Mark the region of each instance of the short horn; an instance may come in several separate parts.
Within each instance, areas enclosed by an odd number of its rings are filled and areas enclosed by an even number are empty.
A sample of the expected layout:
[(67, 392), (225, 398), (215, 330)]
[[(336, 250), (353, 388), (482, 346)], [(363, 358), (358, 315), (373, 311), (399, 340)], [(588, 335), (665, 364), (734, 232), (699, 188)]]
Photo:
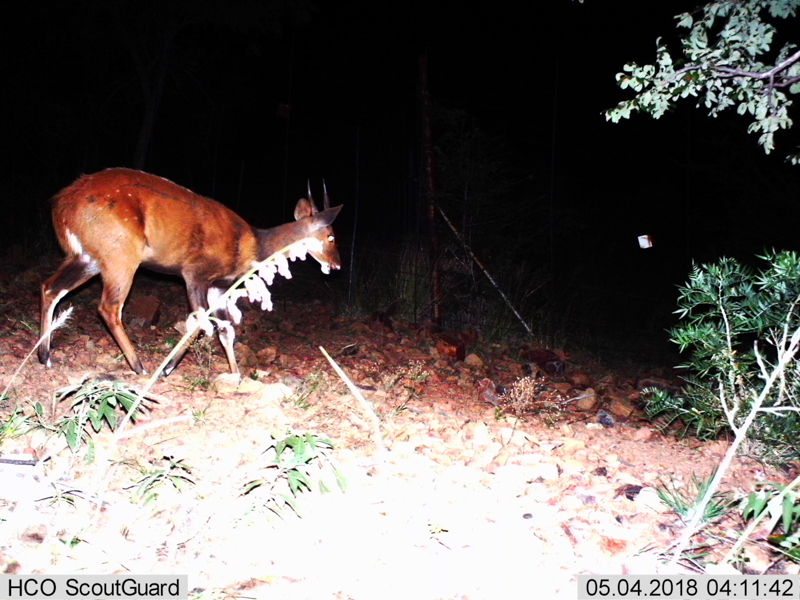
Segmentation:
[(311, 191), (310, 182), (310, 178), (307, 182), (307, 199), (311, 207), (312, 214), (316, 214), (318, 211), (317, 207), (312, 195)]
[(330, 201), (327, 190), (326, 184), (324, 179), (323, 178), (323, 183), (324, 197), (323, 201), (324, 205), (324, 209), (326, 210), (330, 208)]

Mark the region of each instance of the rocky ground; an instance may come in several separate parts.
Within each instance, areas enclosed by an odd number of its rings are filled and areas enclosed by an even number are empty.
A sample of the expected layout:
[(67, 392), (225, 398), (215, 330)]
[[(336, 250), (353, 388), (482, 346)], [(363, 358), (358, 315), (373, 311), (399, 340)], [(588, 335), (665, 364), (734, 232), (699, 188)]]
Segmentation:
[[(680, 489), (690, 488), (693, 476), (707, 478), (728, 448), (725, 442), (702, 443), (660, 432), (643, 418), (641, 387), (677, 385), (671, 366), (610, 369), (598, 358), (516, 343), (488, 344), (475, 332), (439, 332), (379, 314), (356, 318), (335, 315), (330, 301), (282, 301), (275, 291), (275, 312), (247, 311), (238, 332), (237, 356), (245, 376), (241, 385), (232, 385), (219, 344), (199, 341), (171, 376), (157, 381), (146, 403), (148, 414), (117, 436), (104, 428), (76, 454), (48, 429), (70, 412), (71, 396), (57, 402), (54, 391), (82, 383), (102, 390), (144, 386), (148, 379), (132, 373), (97, 315), (98, 282), (69, 297), (75, 311), (69, 323), (55, 334), (52, 370), (25, 358), (38, 337), (38, 287), (54, 265), (5, 272), (1, 279), (0, 374), (8, 392), (0, 405), (0, 423), (19, 407), (38, 427), (21, 437), (0, 437), (0, 459), (45, 460), (35, 466), (0, 464), (0, 571), (7, 573), (139, 573), (187, 574), (195, 596), (313, 599), (421, 599), (574, 598), (577, 573), (656, 572), (658, 554), (667, 550), (683, 529), (680, 520), (658, 500), (653, 488), (661, 482)], [(132, 339), (148, 369), (154, 369), (181, 335), (171, 327), (186, 316), (182, 284), (138, 278), (125, 314)], [(277, 494), (290, 494), (275, 464), (275, 442), (289, 432), (310, 433), (330, 440), (307, 470), (313, 489), (296, 496), (297, 513)], [(760, 481), (789, 479), (752, 459), (740, 457), (726, 477), (724, 489), (744, 496)], [(698, 540), (715, 556), (742, 526), (732, 517)], [(777, 558), (755, 543), (747, 548), (748, 569), (764, 570)], [(356, 385), (363, 401), (354, 396), (319, 349), (323, 347)], [(318, 481), (326, 482), (332, 493), (319, 494)], [(778, 561), (772, 569), (791, 571), (792, 566)], [(35, 402), (42, 406), (40, 419), (32, 418)], [(347, 483), (340, 492), (335, 472)]]

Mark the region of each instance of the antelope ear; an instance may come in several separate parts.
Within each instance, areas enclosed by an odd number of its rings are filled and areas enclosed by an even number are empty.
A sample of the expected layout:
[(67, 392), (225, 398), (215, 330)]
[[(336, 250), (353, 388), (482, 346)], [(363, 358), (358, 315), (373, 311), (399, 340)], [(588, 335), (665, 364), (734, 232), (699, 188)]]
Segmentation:
[(313, 207), (312, 203), (308, 200), (302, 197), (298, 202), (295, 209), (294, 214), (295, 220), (300, 220), (304, 218), (312, 215), (316, 212)]
[(316, 229), (320, 229), (331, 225), (340, 211), (344, 207), (341, 205), (336, 207), (327, 209), (314, 215), (314, 224)]

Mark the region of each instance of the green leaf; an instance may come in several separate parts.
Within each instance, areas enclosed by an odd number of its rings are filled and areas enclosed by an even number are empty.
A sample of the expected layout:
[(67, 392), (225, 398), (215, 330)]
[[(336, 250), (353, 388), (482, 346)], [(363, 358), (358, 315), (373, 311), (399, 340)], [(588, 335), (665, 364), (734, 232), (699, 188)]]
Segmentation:
[(310, 491), (312, 489), (310, 477), (298, 470), (293, 470), (288, 472), (288, 482), (291, 490), (294, 495), (296, 495), (304, 490), (303, 489)]
[(677, 27), (691, 28), (694, 21), (692, 15), (689, 13), (683, 13), (674, 17), (678, 20)]

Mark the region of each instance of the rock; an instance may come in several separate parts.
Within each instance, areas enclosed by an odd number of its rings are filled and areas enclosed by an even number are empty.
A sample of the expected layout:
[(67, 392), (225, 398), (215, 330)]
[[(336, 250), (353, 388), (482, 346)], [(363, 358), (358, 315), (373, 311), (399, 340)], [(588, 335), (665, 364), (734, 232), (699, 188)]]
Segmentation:
[(748, 544), (742, 548), (743, 558), (748, 568), (757, 573), (765, 573), (768, 569), (774, 565), (775, 561), (774, 553), (767, 548), (763, 548), (756, 544)]
[(577, 496), (573, 494), (569, 494), (571, 495), (562, 496), (560, 504), (563, 509), (570, 511), (578, 511), (584, 508), (584, 502)]
[(499, 434), (500, 441), (504, 444), (521, 448), (525, 445), (528, 440), (528, 436), (524, 431), (510, 427), (504, 427), (500, 429)]
[(21, 534), (20, 539), (24, 544), (29, 545), (37, 546), (43, 543), (47, 537), (47, 527), (43, 524), (37, 524), (29, 527)]
[(612, 393), (607, 394), (607, 396), (610, 400), (608, 411), (617, 417), (628, 418), (634, 415), (637, 409), (629, 399), (625, 397)]
[(561, 443), (561, 449), (564, 454), (571, 454), (581, 450), (585, 450), (587, 446), (583, 440), (577, 439), (570, 437), (560, 439)]
[(662, 514), (670, 511), (669, 507), (660, 499), (655, 488), (649, 487), (644, 487), (639, 492), (634, 501), (639, 510), (643, 512), (648, 512), (654, 514)]
[(295, 357), (286, 355), (281, 353), (277, 358), (277, 362), (281, 368), (285, 369), (289, 369), (295, 366), (297, 362)]
[(237, 391), (240, 383), (240, 379), (238, 375), (230, 373), (223, 373), (218, 375), (212, 380), (211, 387), (213, 389), (219, 393), (233, 393)]
[(257, 365), (257, 359), (255, 354), (248, 345), (241, 343), (237, 343), (235, 347), (235, 354), (237, 362), (240, 368), (243, 367), (251, 367)]
[(440, 357), (445, 357), (451, 360), (459, 360), (463, 361), (465, 357), (465, 347), (463, 341), (453, 336), (446, 334), (436, 334), (436, 349)]
[(493, 490), (496, 489), (500, 497), (515, 497), (523, 490), (528, 482), (532, 480), (530, 469), (519, 465), (507, 464), (502, 466), (498, 466), (494, 471)]
[(603, 552), (610, 556), (617, 556), (628, 552), (628, 541), (601, 535), (599, 546)]
[(261, 388), (265, 387), (265, 384), (257, 380), (255, 380), (249, 377), (247, 377), (242, 380), (237, 389), (237, 393), (244, 394), (253, 394), (259, 392)]
[(605, 391), (606, 389), (613, 388), (617, 385), (617, 378), (615, 373), (609, 373), (596, 382), (594, 386), (597, 389), (601, 391)]
[(592, 385), (591, 379), (587, 373), (583, 371), (577, 371), (570, 373), (568, 378), (571, 384), (575, 387), (583, 389), (588, 388)]
[(499, 400), (499, 395), (497, 392), (495, 383), (491, 379), (483, 378), (476, 383), (476, 387), (478, 392), (478, 400), (484, 402), (488, 403), (494, 406), (498, 406)]
[(259, 395), (262, 400), (273, 401), (278, 401), (292, 396), (294, 392), (286, 385), (282, 383), (265, 384), (259, 391)]
[(414, 444), (408, 441), (393, 441), (390, 445), (390, 449), (393, 455), (396, 455), (406, 457), (410, 457), (416, 455), (416, 448)]
[(479, 468), (484, 468), (489, 466), (501, 452), (503, 446), (498, 442), (492, 442), (483, 447), (478, 451), (473, 459), (468, 463), (472, 466)]
[(462, 435), (468, 447), (473, 448), (479, 448), (488, 444), (491, 440), (491, 433), (486, 423), (481, 421), (468, 423), (462, 428)]
[(578, 409), (586, 411), (594, 409), (598, 402), (598, 398), (593, 388), (587, 388), (581, 395), (580, 393), (579, 399), (575, 404)]
[(464, 363), (469, 366), (477, 368), (484, 366), (484, 361), (474, 353), (471, 353), (464, 358)]
[(560, 375), (564, 374), (566, 370), (565, 359), (565, 354), (546, 349), (532, 348), (525, 344), (520, 351), (520, 355), (522, 359), (534, 363), (540, 368), (549, 374), (554, 375)]
[(530, 465), (534, 465), (542, 463), (546, 457), (542, 454), (526, 453), (524, 454), (518, 454), (510, 458), (509, 464)]
[(561, 383), (555, 383), (551, 384), (553, 389), (562, 395), (566, 396), (570, 392), (572, 388), (572, 384), (567, 382)]
[[(112, 354), (103, 353), (98, 355), (95, 359), (95, 363), (98, 367), (107, 368), (112, 368), (117, 367), (119, 363), (116, 356), (110, 355)], [(59, 358), (63, 360), (63, 356), (60, 357), (56, 355), (58, 359)]]
[(597, 423), (605, 428), (609, 428), (613, 427), (616, 423), (612, 415), (603, 410), (599, 410), (597, 414)]
[(561, 471), (566, 475), (582, 475), (586, 470), (585, 460), (580, 459), (566, 458), (560, 463)]
[(557, 465), (550, 463), (542, 462), (542, 463), (530, 465), (526, 471), (529, 481), (536, 481), (540, 480), (545, 481), (553, 481), (558, 479), (561, 474)]
[(256, 353), (257, 363), (263, 365), (268, 365), (274, 362), (278, 355), (278, 350), (276, 346), (269, 345), (263, 348)]
[(678, 391), (678, 388), (669, 382), (659, 378), (650, 377), (639, 379), (636, 383), (636, 388), (639, 392), (645, 389), (654, 388), (667, 392), (674, 393)]

